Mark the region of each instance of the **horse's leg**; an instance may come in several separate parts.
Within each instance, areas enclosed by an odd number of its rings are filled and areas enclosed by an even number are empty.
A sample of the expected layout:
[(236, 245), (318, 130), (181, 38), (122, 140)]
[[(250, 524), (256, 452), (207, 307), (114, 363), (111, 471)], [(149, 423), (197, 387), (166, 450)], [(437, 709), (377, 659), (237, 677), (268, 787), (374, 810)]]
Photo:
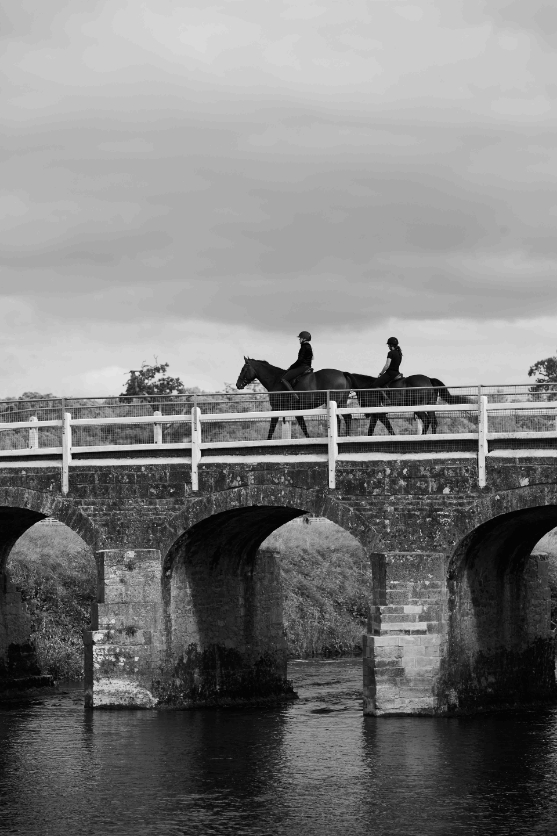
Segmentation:
[(368, 436), (373, 436), (378, 421), (378, 417), (377, 413), (374, 413), (369, 416), (370, 417), (370, 421), (368, 429)]
[(416, 413), (418, 419), (422, 421), (423, 425), (423, 434), (427, 434), (427, 433), (430, 428), (431, 421), (429, 413), (423, 412), (421, 413)]
[(279, 418), (273, 416), (271, 419), (268, 433), (267, 440), (271, 440), (272, 438), (278, 422)]
[(431, 413), (432, 433), (435, 434), (437, 433), (438, 423), (437, 417), (437, 413), (435, 412)]
[(351, 434), (351, 429), (352, 417), (350, 414), (346, 414), (342, 417), (344, 417), (345, 428), (345, 432), (346, 436), (350, 436)]
[(385, 427), (389, 435), (395, 435), (395, 432), (390, 421), (387, 414), (382, 414), (378, 416), (381, 421)]
[(296, 416), (296, 419), (303, 433), (306, 438), (310, 438), (309, 432), (308, 432), (305, 420), (303, 416)]

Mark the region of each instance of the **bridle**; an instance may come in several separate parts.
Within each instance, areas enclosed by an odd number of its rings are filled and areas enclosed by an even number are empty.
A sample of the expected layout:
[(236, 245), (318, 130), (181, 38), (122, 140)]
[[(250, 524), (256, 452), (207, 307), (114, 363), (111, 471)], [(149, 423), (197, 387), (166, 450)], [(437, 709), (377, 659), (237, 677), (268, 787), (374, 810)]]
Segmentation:
[[(249, 363), (250, 362), (246, 362), (243, 367), (238, 379), (236, 386), (237, 389), (242, 389), (250, 383), (253, 382), (246, 379), (245, 374), (249, 368), (253, 371), (253, 369)], [(252, 380), (256, 379), (254, 377)]]

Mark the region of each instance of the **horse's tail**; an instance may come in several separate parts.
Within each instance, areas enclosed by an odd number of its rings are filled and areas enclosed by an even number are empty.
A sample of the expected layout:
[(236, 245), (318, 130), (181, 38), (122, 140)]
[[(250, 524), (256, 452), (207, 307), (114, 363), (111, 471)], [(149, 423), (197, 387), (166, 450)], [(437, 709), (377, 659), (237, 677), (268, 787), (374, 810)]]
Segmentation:
[(454, 404), (473, 403), (474, 399), (468, 397), (463, 395), (457, 396), (451, 394), (449, 390), (441, 380), (434, 378), (430, 378), (431, 383), (435, 389), (437, 397), (449, 404)]

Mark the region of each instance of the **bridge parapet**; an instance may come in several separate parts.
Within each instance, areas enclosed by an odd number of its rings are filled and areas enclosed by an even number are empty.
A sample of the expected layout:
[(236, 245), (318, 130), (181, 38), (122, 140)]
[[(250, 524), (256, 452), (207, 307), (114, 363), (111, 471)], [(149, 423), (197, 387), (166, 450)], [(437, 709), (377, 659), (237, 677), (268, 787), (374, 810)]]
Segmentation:
[[(62, 494), (68, 494), (70, 469), (96, 464), (109, 467), (126, 464), (187, 463), (191, 470), (191, 490), (199, 491), (199, 472), (205, 463), (225, 463), (241, 458), (253, 462), (268, 462), (280, 466), (292, 460), (327, 463), (329, 488), (335, 489), (338, 462), (469, 458), (476, 460), (478, 485), (484, 487), (489, 459), (510, 456), (557, 456), (557, 387), (456, 387), (448, 396), (451, 402), (423, 404), (424, 390), (404, 390), (404, 401), (396, 405), (369, 406), (384, 394), (377, 390), (311, 393), (315, 407), (310, 409), (294, 406), (290, 393), (284, 393), (284, 408), (270, 410), (266, 393), (250, 393), (156, 397), (147, 402), (130, 399), (74, 399), (22, 402), (3, 409), (3, 417), (12, 419), (0, 423), (0, 467), (21, 469), (38, 466), (60, 467)], [(442, 432), (421, 435), (414, 416), (434, 415)], [(364, 434), (369, 418), (387, 418), (395, 424), (394, 434), (388, 434), (383, 425), (374, 436)], [(270, 437), (270, 422), (280, 421), (280, 438)]]

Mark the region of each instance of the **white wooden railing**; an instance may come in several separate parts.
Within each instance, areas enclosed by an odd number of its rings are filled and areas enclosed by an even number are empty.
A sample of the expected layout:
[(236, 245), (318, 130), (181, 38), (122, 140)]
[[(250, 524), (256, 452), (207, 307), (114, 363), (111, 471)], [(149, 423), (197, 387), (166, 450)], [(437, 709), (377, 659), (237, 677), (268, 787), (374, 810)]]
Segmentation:
[[(486, 483), (486, 459), (490, 455), (489, 442), (497, 440), (525, 440), (557, 439), (557, 401), (495, 402), (489, 404), (487, 396), (481, 394), (474, 403), (428, 405), (423, 411), (441, 413), (456, 413), (470, 416), (478, 426), (474, 432), (360, 436), (338, 436), (337, 419), (344, 415), (359, 416), (376, 414), (411, 417), (416, 411), (416, 406), (387, 407), (337, 407), (335, 400), (329, 400), (326, 408), (222, 413), (203, 413), (198, 406), (192, 407), (191, 414), (163, 415), (159, 412), (146, 416), (75, 418), (65, 411), (62, 419), (39, 421), (35, 415), (24, 422), (0, 423), (0, 432), (28, 429), (28, 448), (0, 449), (0, 467), (29, 467), (32, 460), (49, 459), (62, 470), (62, 493), (68, 493), (70, 467), (90, 461), (93, 453), (104, 455), (94, 464), (116, 465), (135, 462), (133, 457), (106, 459), (106, 453), (137, 453), (136, 459), (145, 460), (145, 454), (156, 450), (157, 456), (151, 460), (156, 464), (163, 450), (190, 451), (192, 490), (199, 490), (199, 467), (205, 450), (220, 450), (223, 456), (235, 450), (254, 448), (251, 457), (263, 461), (270, 455), (286, 448), (325, 446), (327, 452), (311, 458), (328, 462), (328, 484), (333, 490), (336, 486), (336, 461), (364, 458), (371, 459), (392, 458), (392, 453), (381, 454), (384, 443), (408, 445), (408, 453), (398, 454), (410, 458), (439, 457), (452, 458), (462, 454), (440, 450), (433, 453), (423, 445), (435, 442), (468, 442), (466, 455), (477, 457), (478, 481), (482, 488)], [(226, 423), (267, 420), (273, 418), (284, 419), (282, 438), (204, 441), (203, 427), (215, 422)], [(85, 427), (133, 426), (150, 424), (153, 429), (153, 442), (125, 444), (95, 444), (76, 446), (71, 442), (74, 428)], [(552, 420), (551, 430), (495, 432), (490, 431), (490, 417), (501, 411), (519, 414), (525, 410)], [(302, 416), (306, 418), (327, 417), (327, 436), (291, 439), (289, 421)], [(173, 424), (191, 424), (191, 441), (163, 442), (163, 427)], [(62, 446), (39, 447), (39, 431), (50, 427), (62, 428)], [(342, 447), (348, 444), (366, 444), (366, 451), (341, 453)], [(557, 446), (541, 454), (557, 455)], [(218, 462), (219, 458), (211, 455), (211, 462)], [(470, 442), (475, 442), (470, 453)]]

